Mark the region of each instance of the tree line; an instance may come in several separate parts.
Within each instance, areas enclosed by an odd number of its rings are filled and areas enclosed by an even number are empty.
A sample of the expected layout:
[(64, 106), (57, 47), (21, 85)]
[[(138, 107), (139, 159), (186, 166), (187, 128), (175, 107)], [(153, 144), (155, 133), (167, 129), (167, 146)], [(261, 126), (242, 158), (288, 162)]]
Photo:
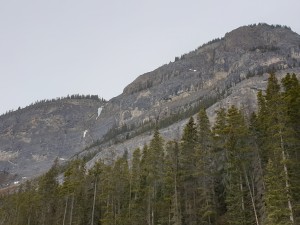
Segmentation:
[(300, 84), (295, 74), (287, 74), (281, 81), (281, 86), (275, 75), (271, 73), (265, 93), (258, 91), (258, 111), (252, 114), (250, 118), (246, 118), (242, 110), (232, 106), (227, 110), (222, 108), (217, 111), (217, 116), (211, 128), (206, 112), (203, 107), (195, 119), (191, 117), (185, 127), (180, 140), (164, 141), (156, 128), (151, 142), (140, 149), (135, 149), (130, 157), (126, 150), (122, 157), (115, 158), (112, 151), (111, 156), (97, 162), (93, 168), (87, 171), (83, 160), (79, 159), (71, 161), (64, 170), (64, 178), (58, 179), (60, 172), (57, 160), (46, 174), (34, 181), (30, 181), (20, 186), (18, 192), (0, 197), (0, 224), (25, 225), (77, 224), (126, 225), (171, 225), (295, 225), (300, 223), (300, 154)]
[(8, 113), (16, 112), (23, 109), (30, 107), (34, 107), (40, 104), (47, 103), (62, 101), (66, 99), (87, 99), (96, 100), (104, 103), (108, 102), (102, 97), (97, 96), (99, 95), (93, 95), (87, 94), (89, 95), (79, 94), (74, 94), (72, 95), (67, 95), (67, 97), (59, 97), (51, 99), (47, 99), (35, 101), (35, 102), (30, 104), (30, 105), (23, 107), (25, 108), (18, 107), (18, 109), (16, 110), (9, 110), (4, 113), (5, 114), (0, 115), (0, 116), (10, 114)]

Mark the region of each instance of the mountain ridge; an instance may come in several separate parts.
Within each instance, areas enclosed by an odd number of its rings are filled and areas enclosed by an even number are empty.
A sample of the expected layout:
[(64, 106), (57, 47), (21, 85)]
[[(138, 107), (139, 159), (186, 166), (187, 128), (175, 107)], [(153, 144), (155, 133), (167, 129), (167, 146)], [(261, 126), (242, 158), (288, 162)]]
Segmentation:
[[(90, 104), (71, 106), (77, 108), (71, 112), (72, 124), (81, 121), (76, 129), (76, 137), (65, 135), (65, 144), (69, 147), (70, 156), (83, 150), (95, 143), (97, 147), (91, 148), (94, 152), (100, 151), (106, 148), (96, 143), (97, 139), (103, 141), (108, 132), (113, 129), (120, 130), (120, 138), (121, 142), (131, 137), (138, 128), (142, 130), (143, 126), (150, 126), (145, 130), (149, 130), (151, 124), (155, 124), (178, 115), (188, 116), (201, 105), (207, 107), (230, 96), (231, 90), (244, 80), (252, 81), (255, 88), (255, 78), (264, 76), (269, 71), (299, 72), (300, 60), (300, 36), (286, 27), (263, 24), (258, 25), (243, 26), (225, 34), (224, 38), (215, 40), (179, 57), (173, 62), (164, 65), (150, 72), (141, 75), (123, 89), (123, 93), (104, 103)], [(0, 148), (3, 157), (11, 153), (16, 161), (20, 157), (16, 147), (30, 146), (31, 140), (24, 136), (18, 139), (13, 133), (7, 140), (7, 126), (1, 125), (0, 130)], [(34, 159), (42, 161), (40, 165), (44, 172), (49, 167), (55, 157), (45, 159), (43, 155), (28, 151), (28, 155), (25, 168), (20, 164), (18, 168), (12, 171), (23, 177), (25, 170), (30, 174), (34, 174), (36, 169), (31, 165)], [(31, 138), (36, 139), (35, 151), (41, 150), (43, 146), (42, 137), (37, 134)], [(5, 121), (0, 116), (1, 124), (6, 124), (16, 119), (9, 119), (12, 114), (7, 114)], [(11, 164), (6, 160), (1, 159), (0, 164), (0, 170)], [(108, 139), (105, 146), (112, 146), (117, 139)], [(55, 144), (47, 151), (55, 151), (59, 153), (63, 148), (58, 149)], [(80, 142), (85, 133), (90, 136), (90, 141)], [(254, 91), (247, 101), (254, 105)], [(240, 89), (236, 89), (235, 96), (243, 96)], [(11, 129), (15, 133), (20, 132), (15, 124)], [(234, 104), (238, 104), (244, 100), (240, 98)], [(175, 121), (170, 119), (168, 125)], [(50, 119), (52, 112), (48, 112)], [(26, 125), (32, 127), (31, 122)], [(56, 124), (52, 118), (51, 123)], [(63, 114), (68, 117), (68, 112)], [(64, 130), (59, 125), (59, 130)], [(76, 114), (77, 110), (82, 113)]]

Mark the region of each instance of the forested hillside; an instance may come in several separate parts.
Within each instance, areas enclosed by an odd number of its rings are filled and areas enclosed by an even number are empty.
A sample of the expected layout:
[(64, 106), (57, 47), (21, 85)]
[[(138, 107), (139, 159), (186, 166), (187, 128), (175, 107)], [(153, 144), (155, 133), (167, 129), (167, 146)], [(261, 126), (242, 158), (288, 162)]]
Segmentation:
[(76, 159), (61, 167), (57, 160), (47, 173), (34, 181), (28, 181), (17, 189), (1, 193), (0, 204), (0, 224), (11, 225), (93, 224), (110, 225), (139, 225), (143, 224), (154, 225), (160, 224), (169, 225), (200, 225), (204, 224), (217, 225), (285, 225), (300, 224), (300, 87), (299, 81), (295, 74), (288, 74), (279, 82), (274, 74), (270, 74), (266, 92), (258, 92), (258, 111), (248, 118), (243, 114), (243, 110), (233, 106), (227, 110), (221, 108), (217, 113), (216, 123), (211, 126), (204, 109), (200, 110), (195, 120), (192, 116), (186, 125), (181, 139), (167, 142), (163, 140), (157, 128), (150, 143), (142, 149), (136, 149), (132, 156), (126, 153), (115, 161), (113, 156), (98, 162), (89, 172), (85, 168), (85, 159)]

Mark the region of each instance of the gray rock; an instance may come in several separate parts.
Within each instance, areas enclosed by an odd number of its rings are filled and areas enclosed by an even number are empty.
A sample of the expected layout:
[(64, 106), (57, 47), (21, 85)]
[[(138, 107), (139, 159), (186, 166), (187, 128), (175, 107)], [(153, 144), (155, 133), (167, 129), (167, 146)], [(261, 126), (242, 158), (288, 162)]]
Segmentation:
[[(65, 99), (52, 102), (39, 103), (2, 116), (0, 118), (0, 171), (5, 171), (13, 174), (17, 174), (18, 178), (23, 177), (30, 177), (40, 174), (48, 169), (57, 157), (60, 161), (64, 161), (95, 141), (95, 133), (99, 133), (97, 129), (98, 120), (96, 120), (97, 112), (98, 108), (104, 104), (103, 102), (89, 99)], [(86, 130), (85, 138), (83, 135)]]

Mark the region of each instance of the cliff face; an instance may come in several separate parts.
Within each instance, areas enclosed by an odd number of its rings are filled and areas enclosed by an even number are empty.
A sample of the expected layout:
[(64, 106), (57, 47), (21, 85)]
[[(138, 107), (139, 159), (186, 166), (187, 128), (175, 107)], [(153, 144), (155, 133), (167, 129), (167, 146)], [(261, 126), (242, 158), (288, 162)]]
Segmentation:
[[(21, 176), (32, 176), (49, 168), (55, 157), (66, 159), (88, 146), (96, 140), (102, 138), (112, 127), (133, 126), (138, 127), (150, 121), (162, 120), (186, 111), (200, 104), (211, 105), (216, 102), (208, 111), (209, 115), (213, 119), (214, 110), (218, 107), (233, 104), (240, 106), (247, 106), (247, 111), (255, 110), (257, 90), (265, 88), (267, 72), (275, 69), (279, 75), (288, 72), (300, 73), (300, 36), (287, 28), (263, 24), (258, 25), (241, 27), (226, 34), (224, 38), (213, 41), (200, 47), (193, 51), (178, 58), (173, 62), (140, 76), (125, 88), (122, 94), (112, 99), (107, 103), (91, 100), (69, 100), (37, 105), (0, 117), (0, 170), (8, 170)], [(149, 138), (150, 133), (144, 133), (145, 138), (127, 140), (124, 144), (114, 145), (109, 148), (101, 146), (102, 151), (98, 156), (104, 155), (114, 149), (120, 151), (144, 144)], [(166, 137), (176, 138), (179, 134), (183, 121), (162, 131)]]
[(151, 72), (143, 74), (125, 88), (121, 95), (111, 100), (104, 109), (104, 116), (108, 116), (108, 113), (115, 115), (113, 119), (118, 126), (125, 124), (139, 124), (146, 121), (164, 118), (193, 106), (210, 98), (215, 98), (220, 99), (226, 96), (227, 89), (234, 86), (243, 80), (263, 73), (274, 69), (279, 70), (296, 67), (300, 66), (300, 36), (287, 28), (270, 26), (265, 24), (260, 25), (241, 27), (226, 34), (224, 38), (205, 45), (189, 53), (184, 55), (176, 61), (163, 66)]
[(65, 99), (56, 101), (36, 104), (2, 116), (0, 118), (0, 171), (5, 171), (11, 174), (17, 174), (18, 178), (30, 176), (41, 173), (49, 168), (57, 156), (62, 162), (67, 159), (94, 141), (93, 132), (97, 123), (98, 110), (104, 103), (98, 100), (84, 99)]

